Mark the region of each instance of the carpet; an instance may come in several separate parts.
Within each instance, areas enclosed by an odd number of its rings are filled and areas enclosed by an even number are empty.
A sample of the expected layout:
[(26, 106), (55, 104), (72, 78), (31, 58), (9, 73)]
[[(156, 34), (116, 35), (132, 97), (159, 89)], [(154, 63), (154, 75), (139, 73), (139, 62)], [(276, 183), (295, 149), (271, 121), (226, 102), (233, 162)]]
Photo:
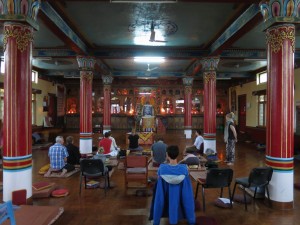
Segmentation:
[(46, 177), (53, 178), (51, 177), (60, 178), (66, 178), (71, 176), (75, 174), (80, 171), (80, 168), (76, 168), (72, 171), (68, 172), (63, 176), (60, 176), (61, 172), (53, 172), (49, 175), (51, 176), (43, 176)]
[[(51, 206), (38, 206), (26, 205), (22, 205), (20, 208), (15, 211), (14, 212), (15, 217), (16, 221), (16, 224), (21, 225), (50, 225), (54, 223), (62, 214), (64, 212), (64, 208), (63, 207)], [(9, 225), (11, 221), (7, 220), (2, 224), (5, 225)]]

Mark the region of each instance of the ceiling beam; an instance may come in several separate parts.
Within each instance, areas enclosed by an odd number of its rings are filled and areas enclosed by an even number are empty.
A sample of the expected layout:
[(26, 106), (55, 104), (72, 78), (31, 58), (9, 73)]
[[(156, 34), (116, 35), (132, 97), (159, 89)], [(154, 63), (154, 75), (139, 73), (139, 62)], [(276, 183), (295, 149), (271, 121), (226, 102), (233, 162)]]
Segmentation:
[(253, 28), (260, 22), (262, 22), (262, 15), (260, 14), (260, 10), (258, 5), (256, 4), (252, 4), (248, 9), (235, 20), (215, 42), (211, 45), (210, 50), (210, 55), (216, 55), (221, 54), (222, 51), (227, 48), (235, 41), (239, 38), (241, 37), (247, 32)]
[[(46, 23), (49, 27), (54, 33), (58, 34), (59, 39), (60, 38), (70, 46), (73, 50), (79, 54), (88, 54), (88, 48), (86, 44), (81, 39), (71, 28), (66, 22), (52, 6), (47, 2), (43, 1), (41, 5), (40, 11), (44, 14), (40, 15), (39, 15)], [(46, 18), (51, 21), (51, 23), (47, 23)], [(62, 38), (62, 33), (65, 37), (66, 38)]]

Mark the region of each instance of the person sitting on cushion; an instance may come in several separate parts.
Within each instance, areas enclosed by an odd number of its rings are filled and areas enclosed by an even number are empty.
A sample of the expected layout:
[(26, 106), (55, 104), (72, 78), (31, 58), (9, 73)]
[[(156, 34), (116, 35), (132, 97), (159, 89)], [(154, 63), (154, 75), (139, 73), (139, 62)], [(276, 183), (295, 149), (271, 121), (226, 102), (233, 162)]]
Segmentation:
[(197, 153), (203, 154), (203, 152), (201, 153), (201, 148), (202, 144), (204, 141), (203, 137), (201, 135), (201, 130), (196, 130), (195, 132), (196, 138), (194, 144), (192, 146), (186, 147), (185, 153)]
[(67, 163), (74, 165), (79, 165), (80, 163), (81, 153), (80, 155), (79, 148), (73, 144), (74, 140), (75, 139), (71, 136), (68, 136), (66, 139), (66, 143), (67, 143), (66, 147), (69, 155), (67, 158)]
[(63, 144), (64, 144), (64, 138), (61, 136), (57, 136), (56, 139), (56, 143), (49, 148), (48, 157), (49, 155), (50, 161), (50, 167), (48, 171), (44, 176), (47, 177), (51, 175), (51, 172), (56, 171), (62, 171), (62, 174), (61, 172), (60, 176), (64, 176), (67, 172), (74, 170), (75, 168), (74, 166), (66, 163), (67, 162), (67, 158), (69, 155), (66, 148)]
[(151, 153), (153, 166), (158, 166), (166, 161), (166, 152), (167, 146), (164, 142), (162, 137), (157, 135), (155, 143), (151, 146)]
[(108, 137), (110, 136), (109, 132), (105, 132), (104, 137), (105, 138), (102, 138), (99, 142), (99, 147), (103, 147), (104, 150), (103, 154), (109, 154), (111, 151), (112, 140)]
[(138, 143), (139, 135), (135, 133), (135, 129), (132, 129), (132, 131), (130, 135), (128, 136), (129, 142), (129, 148), (127, 149), (132, 150), (142, 151), (143, 149)]

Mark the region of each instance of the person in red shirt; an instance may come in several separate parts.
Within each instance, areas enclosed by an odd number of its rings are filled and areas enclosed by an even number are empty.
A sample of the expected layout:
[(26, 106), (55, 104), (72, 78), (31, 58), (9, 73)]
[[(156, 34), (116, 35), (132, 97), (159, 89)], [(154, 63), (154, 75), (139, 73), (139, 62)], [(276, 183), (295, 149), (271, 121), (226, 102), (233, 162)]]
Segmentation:
[(109, 154), (111, 149), (112, 141), (109, 137), (110, 136), (109, 132), (107, 132), (104, 134), (104, 138), (102, 138), (99, 142), (99, 147), (103, 147), (104, 151), (103, 155), (104, 154)]

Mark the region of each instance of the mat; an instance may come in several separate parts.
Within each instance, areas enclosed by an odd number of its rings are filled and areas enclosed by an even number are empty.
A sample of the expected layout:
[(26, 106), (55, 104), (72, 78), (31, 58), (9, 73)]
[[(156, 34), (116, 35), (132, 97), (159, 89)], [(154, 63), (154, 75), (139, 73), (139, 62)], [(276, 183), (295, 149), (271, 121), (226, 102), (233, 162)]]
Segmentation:
[(71, 176), (75, 174), (80, 171), (80, 168), (75, 168), (73, 171), (67, 172), (64, 176), (60, 176), (61, 172), (58, 173), (54, 172), (51, 173), (50, 176), (43, 176), (46, 177), (53, 178), (51, 177), (60, 178), (66, 178)]
[[(14, 212), (15, 217), (17, 225), (50, 225), (54, 223), (62, 214), (64, 212), (64, 208), (63, 207), (51, 206), (38, 206), (26, 205), (22, 205), (20, 208), (15, 211)], [(2, 224), (5, 225), (9, 225), (11, 221), (7, 220)]]

